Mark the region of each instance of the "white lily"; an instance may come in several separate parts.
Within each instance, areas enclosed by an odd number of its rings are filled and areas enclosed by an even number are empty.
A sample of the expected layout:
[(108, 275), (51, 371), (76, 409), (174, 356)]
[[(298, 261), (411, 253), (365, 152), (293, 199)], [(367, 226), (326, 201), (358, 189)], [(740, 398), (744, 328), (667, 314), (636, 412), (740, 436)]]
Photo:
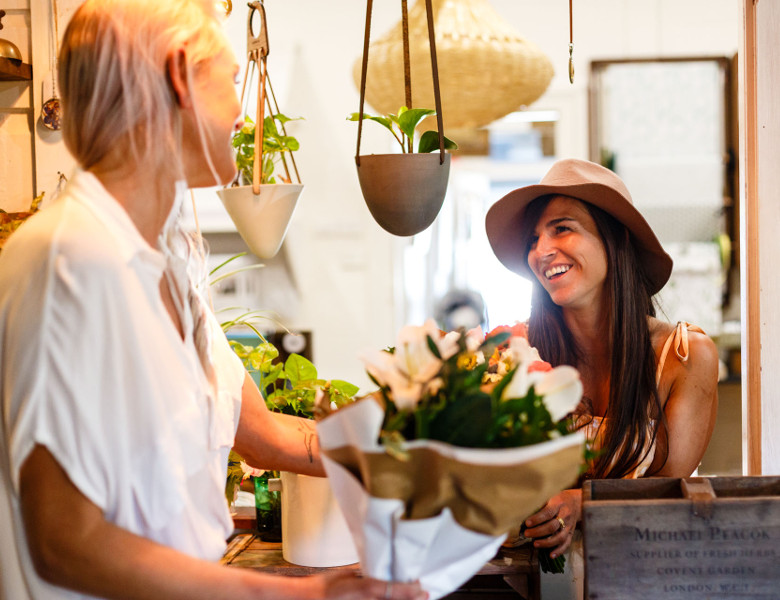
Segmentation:
[(515, 336), (509, 339), (509, 350), (512, 356), (513, 363), (519, 365), (528, 365), (536, 361), (540, 361), (541, 359), (537, 349), (531, 346), (526, 338), (518, 336)]
[(537, 372), (528, 372), (527, 363), (521, 362), (518, 366), (513, 375), (509, 383), (504, 389), (501, 396), (502, 400), (507, 400), (515, 398), (522, 398), (526, 396), (531, 386), (536, 384), (543, 373)]
[(582, 396), (583, 388), (579, 373), (574, 367), (563, 365), (542, 374), (543, 375), (535, 386), (536, 393), (543, 397), (545, 405), (550, 413), (553, 421), (558, 421), (576, 408)]
[(361, 357), (369, 374), (381, 385), (389, 387), (396, 405), (401, 410), (410, 411), (415, 409), (423, 393), (425, 381), (418, 381), (403, 369), (403, 364), (399, 362), (397, 356), (384, 351), (371, 350), (362, 353)]
[(441, 337), (435, 322), (431, 318), (422, 326), (405, 326), (399, 333), (394, 353), (375, 351), (364, 352), (361, 356), (369, 373), (382, 385), (387, 385), (390, 389), (394, 402), (399, 410), (409, 411), (414, 410), (425, 392), (440, 385), (435, 379), (441, 369), (442, 361), (433, 354), (428, 344), (428, 336), (434, 341), (442, 358), (446, 359), (457, 353), (459, 336), (458, 332)]

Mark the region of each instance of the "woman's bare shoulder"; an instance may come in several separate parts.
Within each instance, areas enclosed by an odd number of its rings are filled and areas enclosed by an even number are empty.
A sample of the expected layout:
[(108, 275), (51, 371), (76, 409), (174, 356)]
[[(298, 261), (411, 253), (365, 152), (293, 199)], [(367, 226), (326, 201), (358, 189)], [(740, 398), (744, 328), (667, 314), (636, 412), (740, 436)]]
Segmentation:
[(653, 318), (649, 324), (653, 346), (657, 357), (660, 362), (666, 342), (671, 339), (664, 361), (659, 389), (672, 390), (684, 382), (689, 385), (695, 382), (699, 385), (704, 384), (707, 389), (717, 383), (719, 360), (717, 347), (712, 339), (700, 330), (686, 327), (686, 335), (675, 336), (675, 332), (680, 325), (667, 323)]
[[(686, 334), (688, 349), (688, 354), (694, 353), (699, 355), (706, 359), (714, 357), (717, 361), (717, 348), (713, 340), (699, 328), (692, 324), (682, 324), (688, 333)], [(648, 324), (652, 343), (657, 355), (660, 355), (668, 340), (672, 338), (672, 346), (674, 346), (674, 339), (673, 335), (680, 326), (680, 323), (671, 323), (652, 317), (648, 317)], [(685, 348), (679, 348), (680, 352), (685, 353)], [(682, 340), (678, 340), (678, 346), (683, 344)], [(675, 347), (670, 347), (670, 351), (675, 350)]]

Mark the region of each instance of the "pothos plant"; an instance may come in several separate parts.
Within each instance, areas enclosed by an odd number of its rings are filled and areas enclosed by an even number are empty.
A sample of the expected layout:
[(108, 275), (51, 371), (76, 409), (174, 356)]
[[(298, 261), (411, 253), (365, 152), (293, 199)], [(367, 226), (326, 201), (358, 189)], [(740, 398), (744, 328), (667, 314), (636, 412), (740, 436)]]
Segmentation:
[(266, 341), (254, 346), (246, 346), (235, 340), (230, 341), (234, 351), (242, 360), (247, 369), (257, 380), (268, 408), (273, 411), (309, 419), (313, 418), (315, 399), (318, 390), (322, 389), (327, 390), (331, 401), (338, 407), (352, 401), (359, 388), (351, 383), (341, 380), (328, 380), (320, 379), (316, 368), (312, 362), (299, 354), (291, 354), (283, 363), (278, 361), (279, 351), (274, 345)]
[[(403, 153), (413, 153), (413, 144), (415, 129), (424, 118), (437, 114), (434, 110), (421, 108), (408, 108), (403, 106), (398, 109), (397, 114), (390, 113), (382, 116), (376, 116), (363, 113), (363, 119), (376, 122), (388, 129), (400, 146)], [(417, 153), (427, 153), (439, 150), (439, 133), (433, 129), (421, 134), (418, 144)], [(453, 150), (459, 148), (455, 142), (444, 136), (444, 150)], [(354, 112), (346, 119), (350, 121), (360, 121), (360, 112)]]
[[(283, 158), (284, 153), (297, 151), (300, 145), (297, 139), (284, 133), (283, 125), (290, 121), (302, 119), (302, 117), (292, 118), (281, 113), (265, 116), (263, 123), (263, 151), (260, 184), (277, 183), (277, 178), (283, 183), (291, 183), (289, 178), (276, 173), (278, 164)], [(237, 177), (247, 184), (252, 183), (255, 154), (255, 123), (250, 117), (246, 116), (242, 128), (232, 137), (232, 145), (236, 152), (236, 164), (239, 172)]]
[[(297, 354), (291, 354), (283, 363), (278, 361), (279, 351), (273, 344), (261, 338), (260, 343), (254, 346), (245, 345), (235, 340), (230, 340), (230, 345), (249, 373), (254, 377), (263, 396), (267, 407), (271, 411), (309, 419), (314, 419), (315, 396), (318, 390), (322, 389), (329, 393), (330, 401), (338, 408), (351, 401), (360, 388), (346, 381), (319, 379), (316, 367), (306, 358)], [(233, 497), (235, 486), (252, 474), (252, 469), (247, 467), (238, 453), (231, 450), (228, 465), (228, 478), (226, 486), (226, 496), (230, 502)]]

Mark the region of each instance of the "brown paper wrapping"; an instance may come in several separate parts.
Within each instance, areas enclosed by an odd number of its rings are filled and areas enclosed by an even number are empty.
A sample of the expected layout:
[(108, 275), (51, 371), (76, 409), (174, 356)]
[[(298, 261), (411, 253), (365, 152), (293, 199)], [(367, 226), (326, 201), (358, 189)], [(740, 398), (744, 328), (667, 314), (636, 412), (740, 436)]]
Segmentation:
[(576, 444), (539, 458), (513, 465), (488, 465), (467, 463), (441, 454), (431, 447), (417, 447), (409, 450), (409, 461), (401, 461), (385, 453), (363, 451), (353, 446), (345, 446), (323, 451), (326, 455), (346, 468), (359, 480), (370, 495), (379, 498), (402, 500), (406, 506), (405, 519), (421, 519), (438, 515), (444, 507), (449, 507), (458, 523), (469, 530), (490, 535), (502, 535), (515, 528), (528, 516), (543, 506), (550, 497), (576, 482), (582, 460), (582, 444)]

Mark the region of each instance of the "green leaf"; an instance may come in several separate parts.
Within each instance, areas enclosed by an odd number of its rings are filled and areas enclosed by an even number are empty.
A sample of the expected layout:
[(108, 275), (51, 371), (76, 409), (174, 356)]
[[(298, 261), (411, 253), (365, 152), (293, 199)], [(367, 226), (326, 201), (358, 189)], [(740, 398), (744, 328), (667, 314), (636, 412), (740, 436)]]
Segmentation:
[(209, 275), (212, 276), (221, 269), (231, 262), (248, 254), (246, 252), (242, 252), (232, 256), (226, 260), (221, 263), (209, 272)]
[[(369, 120), (374, 121), (382, 125), (392, 132), (392, 119), (385, 117), (374, 116), (363, 113), (364, 120)], [(359, 121), (359, 112), (354, 112), (346, 120), (353, 121)]]
[(283, 144), (286, 148), (287, 151), (297, 151), (300, 147), (299, 143), (295, 137), (289, 136), (284, 136), (283, 139)]
[(459, 446), (470, 447), (484, 447), (487, 442), (487, 436), (492, 422), (491, 403), (488, 394), (476, 391), (450, 400), (431, 422), (429, 428), (430, 438)]
[[(430, 130), (423, 133), (418, 144), (418, 153), (427, 153), (439, 150), (439, 146), (438, 131)], [(445, 150), (454, 150), (458, 148), (458, 146), (455, 142), (444, 136), (444, 146)]]
[[(360, 388), (357, 386), (348, 382), (341, 380), (331, 380), (330, 382), (332, 390), (334, 390), (339, 394), (347, 398), (351, 398), (357, 394)], [(338, 400), (337, 403), (338, 406)]]
[(426, 336), (427, 345), (432, 354), (438, 359), (442, 359), (440, 352), (434, 341), (430, 336)]
[(303, 117), (289, 117), (281, 113), (277, 113), (273, 115), (274, 119), (278, 121), (283, 125), (291, 121), (298, 120), (304, 120)]
[(279, 135), (276, 124), (275, 120), (270, 116), (264, 118), (263, 124), (264, 132), (264, 137), (278, 137)]
[(301, 381), (317, 379), (317, 371), (314, 365), (306, 358), (297, 354), (291, 354), (285, 363), (284, 368), (288, 378), (294, 387)]
[(406, 109), (402, 106), (402, 110), (399, 110), (398, 119), (399, 128), (409, 139), (413, 139), (415, 129), (422, 119), (430, 115), (435, 114), (435, 111), (430, 109)]

